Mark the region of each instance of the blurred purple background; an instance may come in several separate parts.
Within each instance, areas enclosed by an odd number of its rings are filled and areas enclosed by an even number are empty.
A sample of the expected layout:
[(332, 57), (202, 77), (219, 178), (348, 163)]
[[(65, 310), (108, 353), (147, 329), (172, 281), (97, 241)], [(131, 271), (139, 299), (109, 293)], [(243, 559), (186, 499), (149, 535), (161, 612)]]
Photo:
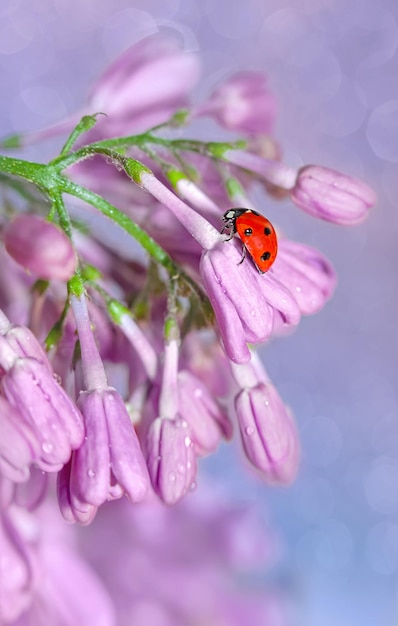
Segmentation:
[[(188, 49), (200, 50), (204, 67), (198, 94), (204, 96), (221, 77), (239, 69), (261, 69), (267, 72), (280, 105), (277, 133), (288, 164), (320, 163), (364, 178), (379, 194), (379, 205), (365, 224), (351, 229), (316, 222), (286, 203), (273, 203), (260, 196), (258, 206), (290, 236), (320, 248), (333, 262), (339, 274), (339, 287), (333, 300), (320, 315), (305, 320), (293, 336), (277, 341), (262, 352), (267, 368), (287, 403), (294, 409), (301, 434), (303, 461), (298, 482), (287, 490), (271, 490), (252, 477), (237, 459), (241, 452), (226, 446), (202, 468), (225, 483), (236, 499), (254, 502), (266, 512), (286, 545), (277, 575), (290, 587), (298, 609), (297, 624), (308, 626), (383, 626), (397, 623), (398, 513), (398, 455), (397, 336), (394, 330), (397, 315), (398, 223), (398, 0), (187, 0), (2, 0), (0, 4), (0, 63), (1, 69), (0, 134), (41, 128), (80, 108), (88, 88), (105, 64), (129, 44), (160, 27), (178, 29)], [(52, 153), (47, 145), (44, 156), (41, 147), (29, 152), (41, 160)]]

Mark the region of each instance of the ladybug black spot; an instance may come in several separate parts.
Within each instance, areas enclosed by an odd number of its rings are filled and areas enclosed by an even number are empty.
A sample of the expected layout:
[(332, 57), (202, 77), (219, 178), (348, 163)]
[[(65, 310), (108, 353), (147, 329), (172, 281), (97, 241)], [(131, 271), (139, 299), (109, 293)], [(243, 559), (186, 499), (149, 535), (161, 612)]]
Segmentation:
[(272, 254), (268, 251), (264, 252), (261, 256), (261, 260), (266, 261), (270, 259), (271, 255)]
[(252, 234), (253, 232), (252, 228), (246, 228), (244, 232), (245, 235), (248, 236)]
[(267, 236), (271, 235), (272, 233), (271, 229), (269, 227), (265, 227), (264, 230), (264, 234)]

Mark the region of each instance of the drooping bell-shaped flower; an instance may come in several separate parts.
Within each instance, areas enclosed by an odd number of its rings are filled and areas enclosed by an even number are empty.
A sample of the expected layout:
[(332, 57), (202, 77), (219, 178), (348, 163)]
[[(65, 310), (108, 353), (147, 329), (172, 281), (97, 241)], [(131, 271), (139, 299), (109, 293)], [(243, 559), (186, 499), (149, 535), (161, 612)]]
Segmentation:
[(104, 367), (96, 345), (88, 313), (85, 295), (78, 296), (71, 296), (71, 303), (80, 343), (84, 389), (80, 392), (77, 403), (82, 413), (84, 419), (86, 435), (83, 443), (73, 456), (69, 467), (65, 468), (58, 481), (58, 495), (61, 511), (66, 519), (83, 523), (89, 523), (95, 515), (97, 508), (107, 500), (119, 498), (125, 493), (133, 503), (145, 498), (149, 485), (148, 473), (135, 430), (131, 422), (125, 405), (119, 393), (108, 385)]
[(168, 504), (173, 504), (179, 500), (195, 485), (196, 467), (196, 455), (190, 426), (181, 414), (180, 410), (178, 392), (178, 362), (179, 342), (175, 339), (171, 339), (166, 342), (165, 348), (163, 369), (157, 406), (152, 408), (157, 411), (157, 415), (150, 424), (146, 434), (145, 446), (147, 462), (153, 488), (160, 498)]
[(269, 483), (288, 484), (296, 477), (299, 461), (299, 445), (298, 438), (292, 415), (283, 403), (276, 389), (270, 381), (257, 356), (252, 354), (252, 363), (241, 365), (231, 364), (233, 375), (240, 389), (235, 398), (235, 407), (241, 434), (242, 443), (247, 457), (254, 466), (260, 471), (262, 475)]

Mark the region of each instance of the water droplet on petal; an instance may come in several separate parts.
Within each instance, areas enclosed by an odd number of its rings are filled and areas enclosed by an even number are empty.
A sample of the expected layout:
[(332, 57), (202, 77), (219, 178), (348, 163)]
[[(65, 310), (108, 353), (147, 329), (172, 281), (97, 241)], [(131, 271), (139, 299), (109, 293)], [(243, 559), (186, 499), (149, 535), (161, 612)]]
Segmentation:
[(176, 476), (175, 474), (171, 472), (168, 477), (170, 482), (175, 482), (176, 480)]
[(247, 426), (249, 427), (246, 427), (245, 431), (248, 436), (253, 436), (255, 433), (255, 431), (253, 427)]
[(186, 472), (186, 468), (183, 463), (178, 463), (177, 468), (177, 469), (180, 474), (184, 474)]
[(197, 485), (196, 481), (193, 481), (189, 486), (189, 491), (192, 492), (196, 490), (197, 486)]
[(191, 447), (192, 445), (192, 441), (189, 436), (185, 437), (184, 442), (186, 447)]
[(46, 454), (50, 454), (53, 450), (54, 446), (52, 442), (48, 441), (44, 441), (41, 446), (44, 453)]
[(92, 469), (88, 469), (87, 472), (87, 476), (90, 478), (94, 478), (96, 476), (96, 472)]
[(197, 399), (198, 398), (202, 397), (203, 393), (203, 390), (200, 388), (196, 388), (194, 392), (194, 395)]

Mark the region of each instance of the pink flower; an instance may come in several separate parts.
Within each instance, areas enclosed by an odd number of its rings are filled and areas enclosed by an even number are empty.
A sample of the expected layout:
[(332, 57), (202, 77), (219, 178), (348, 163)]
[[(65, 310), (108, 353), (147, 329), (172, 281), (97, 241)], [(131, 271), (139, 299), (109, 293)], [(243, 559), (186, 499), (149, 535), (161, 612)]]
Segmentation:
[(233, 75), (219, 84), (206, 102), (194, 109), (194, 115), (199, 116), (207, 115), (212, 117), (222, 126), (232, 131), (246, 135), (267, 134), (271, 132), (275, 121), (277, 105), (274, 97), (268, 88), (266, 76), (262, 72), (244, 71)]
[(19, 146), (24, 146), (62, 134), (70, 133), (84, 115), (92, 115), (97, 112), (106, 114), (98, 117), (96, 127), (85, 135), (85, 142), (99, 138), (115, 137), (128, 134), (139, 133), (166, 122), (179, 110), (187, 106), (189, 94), (199, 77), (200, 71), (200, 63), (196, 54), (181, 49), (176, 40), (157, 33), (146, 37), (126, 50), (114, 60), (93, 85), (86, 106), (71, 117), (43, 130), (25, 135), (19, 138)]
[(338, 224), (351, 225), (364, 221), (370, 209), (377, 201), (374, 191), (365, 183), (358, 179), (328, 168), (319, 166), (306, 166), (297, 171), (279, 161), (263, 158), (255, 154), (240, 150), (228, 150), (223, 151), (223, 158), (228, 162), (255, 173), (262, 178), (274, 188), (290, 192), (291, 200), (300, 208), (311, 215)]
[[(178, 391), (178, 340), (172, 339), (166, 343), (161, 385), (159, 389), (155, 386), (153, 392), (154, 399), (150, 408), (150, 412), (156, 412), (155, 420), (150, 415), (150, 422), (146, 431), (145, 444), (147, 464), (153, 488), (160, 498), (168, 504), (173, 504), (183, 497), (194, 485), (196, 473), (196, 457), (191, 430), (187, 421), (183, 419), (180, 410)], [(155, 398), (159, 392), (159, 399)]]
[(10, 222), (6, 228), (4, 235), (5, 246), (8, 253), (17, 263), (36, 276), (46, 280), (55, 279), (65, 281), (69, 280), (76, 270), (77, 258), (70, 240), (56, 225), (35, 215), (19, 215)]
[(81, 501), (97, 506), (109, 499), (119, 498), (125, 493), (133, 503), (145, 498), (148, 488), (148, 475), (138, 440), (121, 396), (114, 389), (104, 388), (81, 393), (78, 400), (78, 405), (84, 417), (86, 430), (86, 438), (79, 450), (74, 453), (71, 468), (70, 487), (78, 496)]
[(89, 104), (87, 108), (91, 111), (99, 111), (107, 114), (107, 118), (99, 119), (97, 130), (104, 136), (117, 136), (121, 134), (142, 132), (150, 127), (166, 122), (177, 110), (186, 106), (188, 102), (187, 96), (199, 78), (199, 62), (196, 55), (181, 50), (175, 40), (156, 34), (145, 38), (125, 51), (119, 58), (115, 60), (96, 82), (89, 96)]
[(214, 310), (225, 349), (229, 358), (237, 363), (243, 363), (250, 360), (250, 352), (246, 343), (258, 343), (267, 340), (273, 332), (275, 312), (280, 315), (285, 325), (297, 325), (300, 319), (300, 311), (294, 295), (270, 272), (261, 276), (249, 259), (240, 265), (242, 245), (236, 239), (229, 241), (221, 241), (201, 256), (200, 269), (204, 286)]
[(296, 477), (299, 461), (299, 447), (297, 433), (291, 414), (284, 405), (277, 391), (270, 381), (257, 357), (253, 355), (253, 362), (245, 365), (238, 365), (232, 364), (232, 371), (240, 390), (235, 398), (235, 405), (243, 446), (247, 457), (269, 483), (289, 484)]
[(172, 419), (164, 417), (157, 417), (148, 429), (146, 442), (148, 470), (150, 474), (153, 488), (162, 500), (168, 504), (174, 504), (184, 496), (191, 489), (195, 486), (196, 466), (196, 458), (190, 430), (187, 422), (176, 416)]
[(179, 411), (183, 421), (186, 421), (190, 428), (193, 443), (196, 454), (202, 456), (215, 451), (223, 438), (230, 439), (232, 436), (232, 425), (224, 410), (212, 395), (207, 387), (202, 381), (187, 370), (180, 370), (178, 374), (178, 385)]
[(58, 481), (58, 494), (61, 511), (68, 521), (91, 522), (99, 506), (109, 499), (121, 498), (125, 493), (131, 501), (136, 502), (145, 498), (149, 485), (149, 480), (146, 466), (135, 431), (122, 398), (116, 390), (108, 386), (105, 371), (94, 338), (87, 309), (85, 294), (78, 298), (72, 295), (71, 303), (79, 336), (85, 389), (79, 395), (78, 404), (84, 419), (86, 435), (83, 443), (73, 455), (70, 466), (64, 469)]
[(373, 190), (367, 185), (358, 179), (328, 168), (317, 166), (306, 166), (299, 171), (297, 181), (291, 193), (291, 198), (297, 206), (312, 216), (343, 225), (352, 225), (363, 221), (367, 216), (370, 208), (375, 205), (377, 199)]
[(214, 310), (226, 353), (231, 360), (237, 363), (244, 363), (250, 360), (249, 343), (259, 343), (268, 339), (277, 326), (297, 326), (302, 313), (307, 314), (320, 310), (330, 296), (335, 285), (335, 275), (330, 265), (322, 255), (305, 246), (282, 241), (280, 254), (267, 274), (259, 274), (252, 262), (248, 258), (241, 264), (242, 244), (235, 238), (228, 241), (205, 219), (182, 201), (150, 173), (144, 172), (141, 177), (141, 185), (171, 210), (204, 249), (199, 266), (203, 284)]
[(9, 346), (21, 357), (31, 357), (37, 360), (47, 367), (52, 374), (52, 368), (45, 351), (36, 337), (28, 327), (14, 324), (12, 324), (0, 309), (0, 334), (5, 337)]
[(21, 424), (16, 426), (19, 431), (23, 433), (30, 429), (40, 444), (40, 448), (35, 461), (40, 468), (46, 471), (57, 471), (69, 460), (72, 450), (80, 446), (84, 437), (84, 429), (81, 415), (73, 403), (44, 364), (31, 357), (18, 357), (17, 353), (11, 348), (4, 337), (0, 335), (0, 365), (4, 372), (0, 381), (1, 389), (7, 401), (16, 411), (12, 414), (19, 417)]

